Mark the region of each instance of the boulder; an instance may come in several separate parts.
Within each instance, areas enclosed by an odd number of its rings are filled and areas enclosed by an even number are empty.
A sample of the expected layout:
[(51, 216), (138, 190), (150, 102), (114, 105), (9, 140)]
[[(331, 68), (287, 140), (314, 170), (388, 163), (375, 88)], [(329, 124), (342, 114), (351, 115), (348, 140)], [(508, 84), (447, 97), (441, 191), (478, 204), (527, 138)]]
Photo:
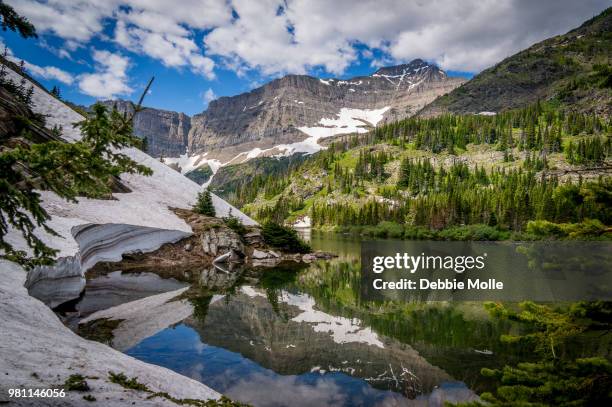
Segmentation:
[(253, 253), (252, 255), (253, 259), (261, 260), (262, 259), (266, 259), (271, 257), (270, 253), (263, 251), (257, 250), (259, 249), (254, 249)]
[(218, 256), (226, 253), (232, 250), (238, 253), (242, 256), (244, 256), (244, 246), (239, 235), (229, 228), (221, 228), (223, 227), (215, 228), (214, 227), (202, 232), (201, 239), (202, 246), (204, 253), (214, 256)]
[(259, 229), (255, 229), (245, 234), (244, 237), (245, 242), (249, 245), (258, 247), (264, 244), (263, 237), (260, 230)]

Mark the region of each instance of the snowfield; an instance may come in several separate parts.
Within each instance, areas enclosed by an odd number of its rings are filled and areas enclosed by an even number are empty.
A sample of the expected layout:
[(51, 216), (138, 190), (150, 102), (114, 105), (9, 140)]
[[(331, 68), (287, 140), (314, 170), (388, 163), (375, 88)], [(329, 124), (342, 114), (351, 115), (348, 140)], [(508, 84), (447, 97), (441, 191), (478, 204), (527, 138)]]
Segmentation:
[[(80, 251), (79, 245), (74, 236), (76, 228), (88, 225), (126, 225), (142, 227), (145, 235), (140, 243), (132, 241), (131, 250), (151, 251), (156, 249), (164, 243), (176, 241), (192, 232), (189, 226), (168, 208), (174, 207), (179, 208), (191, 208), (201, 187), (158, 160), (135, 148), (122, 151), (135, 161), (152, 169), (154, 174), (150, 177), (134, 174), (123, 174), (120, 181), (133, 192), (113, 194), (113, 200), (103, 200), (82, 198), (76, 203), (67, 202), (52, 192), (41, 191), (43, 206), (52, 217), (49, 224), (62, 238), (58, 238), (46, 234), (41, 231), (40, 238), (51, 247), (59, 250), (58, 258), (78, 256)], [(81, 136), (79, 130), (72, 125), (83, 120), (81, 115), (37, 86), (34, 86), (33, 103), (33, 111), (45, 115), (49, 127), (57, 126), (62, 129), (62, 137), (68, 141), (78, 140)], [(213, 203), (218, 217), (228, 216), (230, 212), (248, 225), (257, 224), (253, 220), (220, 198), (213, 194)], [(28, 249), (18, 233), (12, 233), (7, 239), (18, 247)], [(151, 239), (150, 228), (169, 232), (166, 239), (158, 233), (155, 239)], [(16, 83), (22, 78), (13, 71), (7, 70)], [(123, 253), (122, 248), (116, 247), (115, 258)]]
[(319, 144), (319, 140), (326, 138), (344, 134), (357, 133), (365, 133), (369, 131), (369, 127), (374, 127), (383, 119), (384, 113), (391, 107), (382, 107), (384, 108), (371, 110), (367, 109), (356, 109), (342, 108), (335, 118), (324, 118), (319, 121), (320, 126), (306, 127), (299, 127), (297, 128), (308, 136), (305, 140), (298, 142), (286, 144), (280, 144), (267, 149), (255, 148), (247, 152), (241, 153), (233, 159), (222, 165), (226, 165), (235, 161), (240, 158), (239, 162), (254, 158), (271, 151), (276, 151), (280, 152), (271, 156), (275, 157), (290, 156), (297, 153), (313, 154), (325, 148), (325, 147)]
[[(83, 339), (68, 329), (46, 305), (29, 295), (24, 285), (26, 272), (14, 263), (0, 260), (1, 277), (0, 282), (0, 372), (2, 376), (0, 388), (0, 403), (7, 400), (7, 388), (60, 388), (70, 375), (79, 374), (86, 376), (92, 394), (100, 405), (115, 406), (135, 405), (140, 406), (177, 406), (163, 398), (146, 399), (149, 393), (125, 389), (108, 381), (109, 372), (122, 373), (129, 377), (137, 377), (139, 382), (145, 384), (154, 392), (166, 392), (175, 398), (218, 399), (220, 394), (201, 383), (165, 368), (142, 362), (100, 343)], [(82, 392), (68, 391), (65, 398), (35, 399), (12, 399), (10, 406), (82, 406), (91, 404), (84, 401)]]
[[(100, 378), (89, 380), (97, 398), (104, 401), (104, 405), (125, 405), (128, 399), (138, 405), (175, 405), (160, 398), (145, 400), (148, 393), (129, 391), (107, 381), (108, 371), (122, 372), (131, 377), (136, 376), (153, 390), (167, 392), (175, 397), (207, 399), (220, 397), (218, 393), (200, 383), (162, 368), (143, 363), (101, 344), (83, 339), (64, 326), (50, 309), (30, 294), (36, 294), (51, 307), (78, 297), (85, 284), (84, 272), (100, 260), (119, 260), (124, 253), (155, 250), (165, 243), (177, 241), (193, 233), (191, 228), (171, 211), (170, 207), (191, 208), (201, 187), (159, 161), (136, 149), (127, 149), (123, 152), (137, 162), (151, 168), (154, 174), (149, 177), (127, 174), (121, 175), (121, 180), (132, 192), (113, 194), (113, 200), (100, 200), (81, 198), (76, 204), (66, 201), (51, 192), (41, 192), (43, 206), (52, 217), (48, 225), (60, 235), (56, 238), (37, 229), (37, 233), (48, 246), (58, 250), (58, 259), (54, 266), (38, 268), (28, 273), (13, 263), (0, 260), (0, 370), (3, 377), (0, 392), (4, 398), (6, 387), (21, 388), (27, 387), (46, 388), (61, 385), (68, 376), (76, 373)], [(70, 143), (81, 138), (80, 131), (72, 125), (83, 120), (82, 116), (34, 84), (33, 111), (46, 116), (47, 126), (61, 128), (62, 137)], [(213, 195), (213, 202), (218, 217), (227, 216), (230, 212), (249, 226), (257, 223), (217, 196)], [(83, 405), (82, 394), (68, 392), (68, 399), (43, 402), (39, 405)], [(29, 250), (19, 232), (11, 231), (5, 238), (18, 249)], [(18, 74), (8, 69), (8, 74), (17, 84), (22, 79)], [(20, 405), (29, 405), (27, 399)]]
[[(318, 143), (320, 139), (353, 133), (366, 133), (370, 127), (375, 127), (383, 118), (385, 112), (391, 108), (387, 106), (380, 109), (362, 109), (342, 108), (335, 118), (323, 118), (318, 122), (319, 126), (308, 127), (306, 126), (297, 128), (307, 135), (306, 139), (294, 143), (280, 144), (264, 149), (256, 147), (248, 151), (242, 152), (225, 162), (215, 159), (207, 158), (208, 152), (191, 156), (186, 153), (178, 157), (165, 157), (163, 162), (169, 165), (175, 164), (179, 166), (182, 174), (186, 174), (205, 163), (209, 165), (213, 174), (204, 186), (209, 185), (219, 168), (227, 165), (241, 163), (260, 156), (281, 157), (287, 157), (297, 153), (312, 154), (326, 148)], [(340, 80), (336, 85), (342, 85), (346, 84), (359, 85), (361, 81), (354, 83)], [(328, 86), (333, 80), (326, 81), (321, 79), (319, 80)], [(295, 100), (296, 104), (303, 104), (303, 102)]]

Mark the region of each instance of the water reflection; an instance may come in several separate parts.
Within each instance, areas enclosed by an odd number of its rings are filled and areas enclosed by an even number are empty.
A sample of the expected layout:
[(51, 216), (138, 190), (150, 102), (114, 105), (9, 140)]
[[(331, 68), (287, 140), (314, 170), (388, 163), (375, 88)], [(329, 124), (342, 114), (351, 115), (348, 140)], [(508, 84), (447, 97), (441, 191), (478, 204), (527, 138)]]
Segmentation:
[(166, 367), (201, 381), (232, 398), (258, 406), (303, 405), (391, 406), (396, 405), (443, 405), (445, 400), (453, 402), (473, 400), (476, 392), (486, 390), (487, 384), (480, 374), (481, 367), (496, 367), (521, 354), (520, 350), (500, 346), (498, 339), (501, 333), (511, 331), (513, 327), (489, 320), (480, 303), (434, 304), (374, 303), (360, 299), (359, 242), (348, 238), (311, 235), (312, 247), (337, 253), (339, 257), (331, 261), (314, 263), (305, 267), (282, 266), (265, 270), (241, 269), (229, 270), (213, 267), (203, 270), (193, 270), (182, 276), (191, 282), (191, 287), (172, 302), (176, 308), (180, 303), (181, 318), (156, 312), (155, 317), (162, 328), (135, 343), (125, 352), (139, 359)]

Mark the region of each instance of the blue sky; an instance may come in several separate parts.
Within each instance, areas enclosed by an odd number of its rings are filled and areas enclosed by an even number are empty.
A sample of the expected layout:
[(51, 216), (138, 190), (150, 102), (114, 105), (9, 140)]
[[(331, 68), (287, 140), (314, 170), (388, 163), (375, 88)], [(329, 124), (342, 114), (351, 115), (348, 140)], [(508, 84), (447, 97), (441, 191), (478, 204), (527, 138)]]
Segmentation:
[(137, 99), (149, 78), (155, 76), (155, 83), (144, 104), (153, 107), (184, 112), (191, 115), (202, 112), (209, 101), (220, 96), (229, 96), (248, 91), (286, 73), (310, 74), (321, 77), (350, 77), (370, 74), (379, 67), (407, 62), (415, 58), (422, 58), (437, 64), (451, 74), (469, 76), (542, 39), (565, 32), (603, 10), (609, 2), (597, 0), (574, 2), (569, 0), (529, 2), (518, 0), (491, 2), (468, 0), (460, 2), (443, 0), (425, 3), (390, 0), (335, 1), (311, 0), (262, 1), (232, 0), (183, 0), (179, 3), (160, 0), (109, 0), (102, 2), (83, 0), (8, 0), (9, 4), (38, 27), (39, 38), (25, 40), (11, 32), (2, 32), (2, 41), (9, 48), (13, 58), (26, 60), (29, 72), (47, 87), (59, 86), (65, 99), (88, 106), (97, 99), (117, 98)]

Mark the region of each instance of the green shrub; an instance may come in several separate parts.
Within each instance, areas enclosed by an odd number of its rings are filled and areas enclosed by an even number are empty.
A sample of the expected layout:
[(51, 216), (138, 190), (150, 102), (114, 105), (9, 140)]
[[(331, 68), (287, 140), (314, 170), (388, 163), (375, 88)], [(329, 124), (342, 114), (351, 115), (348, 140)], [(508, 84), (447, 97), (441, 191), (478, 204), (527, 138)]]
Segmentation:
[(64, 384), (64, 388), (69, 391), (89, 391), (90, 387), (85, 379), (85, 377), (79, 374), (73, 374), (67, 378)]
[(494, 241), (506, 239), (509, 237), (509, 233), (501, 231), (495, 227), (482, 224), (473, 224), (475, 225), (456, 226), (445, 229), (438, 233), (440, 239), (462, 241)]
[(223, 219), (225, 224), (231, 229), (239, 235), (242, 236), (248, 231), (240, 219), (231, 215), (231, 212), (229, 217), (224, 217)]
[(129, 378), (123, 373), (119, 373), (109, 372), (109, 379), (112, 383), (116, 383), (127, 389), (130, 389), (150, 392), (149, 388), (145, 384), (138, 382), (137, 377)]
[(379, 237), (401, 238), (404, 233), (404, 228), (399, 224), (394, 222), (386, 221), (382, 221), (377, 224), (374, 228), (374, 236)]
[(404, 238), (412, 240), (426, 240), (435, 239), (436, 235), (435, 231), (425, 227), (421, 226), (406, 226), (404, 229)]
[(265, 242), (269, 245), (291, 253), (307, 253), (311, 251), (310, 245), (308, 245), (299, 238), (296, 231), (291, 228), (271, 222), (266, 222), (262, 228), (262, 234)]
[(599, 237), (605, 234), (608, 229), (601, 221), (594, 219), (588, 219), (578, 223), (555, 223), (543, 220), (533, 221), (529, 221), (526, 229), (527, 233), (532, 234), (541, 238), (549, 237), (558, 238), (569, 238), (573, 239), (582, 238), (590, 238)]

